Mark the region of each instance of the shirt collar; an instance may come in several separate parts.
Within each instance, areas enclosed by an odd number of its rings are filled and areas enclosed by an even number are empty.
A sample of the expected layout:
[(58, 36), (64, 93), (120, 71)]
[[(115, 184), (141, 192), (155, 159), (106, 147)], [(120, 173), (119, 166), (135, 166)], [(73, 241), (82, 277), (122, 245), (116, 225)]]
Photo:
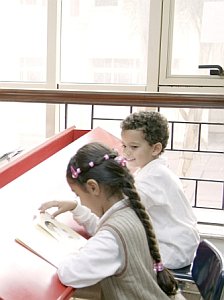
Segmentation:
[(115, 212), (127, 206), (127, 203), (128, 199), (126, 198), (123, 199), (117, 202), (105, 212), (101, 218), (99, 219), (98, 226), (99, 227), (104, 223), (106, 219), (107, 219)]

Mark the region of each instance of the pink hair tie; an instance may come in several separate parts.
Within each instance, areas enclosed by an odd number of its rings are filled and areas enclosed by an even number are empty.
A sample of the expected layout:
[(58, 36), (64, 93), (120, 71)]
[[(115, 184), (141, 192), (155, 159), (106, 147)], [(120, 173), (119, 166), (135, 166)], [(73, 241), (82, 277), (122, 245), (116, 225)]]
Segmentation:
[(154, 271), (156, 272), (160, 272), (164, 270), (164, 267), (162, 263), (160, 262), (158, 263), (154, 263)]
[(105, 160), (108, 160), (109, 159), (109, 155), (107, 154), (105, 154), (104, 157)]
[(81, 169), (79, 168), (75, 169), (72, 165), (70, 168), (72, 174), (72, 178), (76, 179), (77, 177), (78, 179), (78, 175), (81, 173)]
[(116, 157), (115, 159), (121, 166), (125, 167), (126, 165), (126, 159), (122, 157), (118, 156), (120, 157)]
[(122, 158), (120, 162), (120, 163), (124, 168), (126, 165), (126, 159), (124, 158)]
[(89, 164), (89, 165), (91, 168), (94, 167), (94, 162), (90, 161)]

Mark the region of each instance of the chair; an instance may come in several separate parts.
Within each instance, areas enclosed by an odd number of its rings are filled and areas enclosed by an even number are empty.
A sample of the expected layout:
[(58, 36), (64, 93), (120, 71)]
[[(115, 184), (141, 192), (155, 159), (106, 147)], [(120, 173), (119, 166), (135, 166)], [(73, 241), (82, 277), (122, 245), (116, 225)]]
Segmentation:
[(204, 239), (199, 245), (193, 262), (192, 273), (192, 277), (199, 290), (202, 297), (206, 300), (224, 300), (222, 296), (224, 288), (224, 259), (222, 255), (216, 247), (210, 242)]
[(197, 249), (195, 257), (193, 261), (192, 265), (185, 268), (175, 270), (171, 270), (173, 273), (175, 278), (180, 282), (189, 282), (194, 283), (197, 287), (203, 300), (224, 300), (224, 258), (220, 252), (212, 243), (207, 240), (202, 240), (199, 245)]
[(178, 269), (172, 269), (170, 270), (173, 274), (175, 278), (178, 282), (178, 285), (180, 290), (183, 295), (184, 296), (185, 296), (187, 300), (189, 296), (190, 299), (199, 300), (200, 300), (200, 295), (198, 290), (192, 277), (192, 270), (193, 262), (192, 264), (182, 268)]

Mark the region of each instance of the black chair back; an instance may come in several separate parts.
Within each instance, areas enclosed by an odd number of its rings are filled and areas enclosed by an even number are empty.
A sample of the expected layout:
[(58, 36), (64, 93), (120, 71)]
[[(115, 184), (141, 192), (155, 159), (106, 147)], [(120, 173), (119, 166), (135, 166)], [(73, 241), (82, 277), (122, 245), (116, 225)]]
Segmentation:
[(210, 242), (206, 240), (200, 242), (197, 250), (196, 255), (193, 262), (192, 273), (192, 277), (200, 292), (200, 293), (204, 300), (223, 300), (224, 290), (224, 259), (222, 255), (218, 249)]

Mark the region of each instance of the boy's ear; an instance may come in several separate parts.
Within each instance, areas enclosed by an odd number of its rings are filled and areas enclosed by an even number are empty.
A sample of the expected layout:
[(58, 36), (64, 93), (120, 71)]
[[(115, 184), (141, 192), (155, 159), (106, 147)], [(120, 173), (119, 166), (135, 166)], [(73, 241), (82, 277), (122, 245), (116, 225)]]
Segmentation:
[(162, 150), (162, 144), (159, 142), (153, 145), (153, 151), (152, 155), (155, 156), (161, 155), (160, 154)]
[(88, 192), (93, 195), (98, 195), (100, 191), (100, 188), (98, 182), (93, 179), (89, 179), (86, 183), (86, 187)]

